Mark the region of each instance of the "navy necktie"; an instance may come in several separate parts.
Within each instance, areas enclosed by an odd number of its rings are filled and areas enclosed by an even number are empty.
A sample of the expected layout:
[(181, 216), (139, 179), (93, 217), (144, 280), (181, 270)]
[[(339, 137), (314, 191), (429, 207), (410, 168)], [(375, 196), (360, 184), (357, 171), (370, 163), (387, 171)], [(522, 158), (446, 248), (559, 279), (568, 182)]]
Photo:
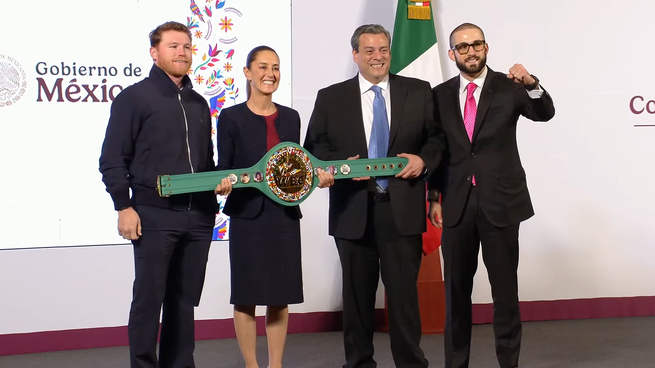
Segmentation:
[[(370, 88), (376, 94), (373, 103), (373, 123), (370, 138), (368, 154), (369, 158), (378, 158), (387, 157), (387, 153), (389, 142), (389, 126), (385, 101), (379, 86), (375, 85)], [(384, 178), (377, 178), (376, 181), (378, 185), (382, 190), (386, 191), (388, 186), (388, 179)]]

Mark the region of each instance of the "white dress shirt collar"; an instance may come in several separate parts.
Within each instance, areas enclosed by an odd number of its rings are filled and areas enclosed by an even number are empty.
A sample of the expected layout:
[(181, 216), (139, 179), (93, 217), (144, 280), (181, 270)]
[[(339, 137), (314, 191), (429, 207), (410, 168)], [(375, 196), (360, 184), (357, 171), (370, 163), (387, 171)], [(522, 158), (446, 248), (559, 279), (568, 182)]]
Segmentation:
[[(363, 94), (370, 90), (373, 85), (372, 83), (368, 81), (359, 73), (358, 75), (360, 90), (361, 94)], [(387, 74), (382, 81), (381, 81), (377, 84), (382, 90), (386, 91), (388, 90), (389, 80), (389, 74)]]
[[(487, 66), (485, 66), (481, 74), (475, 79), (472, 82), (476, 84), (478, 88), (476, 89), (478, 90), (482, 90), (487, 74), (488, 70)], [(467, 85), (471, 82), (466, 79), (460, 74), (460, 93), (466, 93), (467, 91)]]

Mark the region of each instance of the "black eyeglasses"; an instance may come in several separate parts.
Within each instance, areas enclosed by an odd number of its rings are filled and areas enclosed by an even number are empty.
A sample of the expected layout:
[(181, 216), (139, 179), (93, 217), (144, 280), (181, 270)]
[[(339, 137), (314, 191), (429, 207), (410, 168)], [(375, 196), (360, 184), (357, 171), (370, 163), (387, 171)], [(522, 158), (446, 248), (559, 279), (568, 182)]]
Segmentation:
[(466, 43), (461, 43), (451, 48), (452, 50), (456, 50), (458, 53), (463, 55), (468, 53), (471, 46), (473, 47), (474, 51), (478, 52), (484, 50), (486, 44), (485, 40), (476, 40), (478, 41), (474, 41), (472, 44)]

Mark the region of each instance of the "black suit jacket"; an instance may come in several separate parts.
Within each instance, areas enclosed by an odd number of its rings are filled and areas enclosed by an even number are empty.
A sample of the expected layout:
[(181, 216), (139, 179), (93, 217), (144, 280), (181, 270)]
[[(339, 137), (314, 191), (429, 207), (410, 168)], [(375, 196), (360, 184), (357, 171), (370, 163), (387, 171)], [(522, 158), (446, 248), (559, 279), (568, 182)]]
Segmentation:
[[(247, 168), (256, 164), (267, 152), (266, 125), (264, 117), (254, 114), (244, 102), (222, 110), (219, 116), (217, 136), (218, 148), (218, 161), (217, 170), (223, 170)], [(224, 213), (231, 217), (244, 218), (255, 218), (261, 211), (263, 202), (266, 197), (261, 191), (253, 188), (234, 189), (227, 199), (224, 208)], [(283, 142), (288, 141), (299, 144), (301, 120), (298, 112), (290, 108), (276, 104), (278, 111), (276, 126), (279, 138)], [(293, 217), (302, 218), (298, 205), (285, 208)]]
[(469, 140), (463, 121), (460, 103), (460, 79), (459, 75), (433, 88), (435, 107), (435, 119), (440, 122), (445, 132), (448, 149), (444, 159), (444, 163), (430, 181), (430, 190), (428, 198), (432, 200), (438, 199), (438, 192), (442, 193), (443, 222), (445, 226), (453, 226), (457, 224), (463, 212), (474, 174), (481, 207), (486, 215), (493, 224), (500, 227), (518, 223), (533, 216), (534, 212), (526, 181), (526, 176), (520, 160), (516, 139), (516, 128), (520, 114), (533, 121), (548, 121), (555, 115), (555, 109), (551, 97), (545, 90), (539, 99), (531, 99), (524, 86), (514, 82), (503, 73), (495, 72), (488, 68), (487, 76), (480, 94), (472, 142)]
[[(358, 155), (362, 158), (369, 158), (363, 122), (361, 98), (358, 75), (351, 79), (319, 90), (304, 144), (306, 149), (320, 160), (341, 160)], [(425, 163), (429, 174), (435, 171), (440, 161), (445, 144), (441, 130), (433, 119), (433, 105), (429, 83), (418, 79), (390, 75), (389, 82), (391, 101), (390, 131), (388, 156), (393, 157), (401, 153), (415, 154), (421, 157)], [(367, 221), (367, 208), (369, 198), (366, 181), (357, 181), (342, 179), (336, 181), (330, 189), (329, 234), (338, 238), (351, 239), (359, 239), (364, 235)], [(407, 180), (393, 177), (389, 178), (389, 192), (394, 219), (400, 233), (404, 235), (416, 235), (426, 231), (426, 184), (422, 178)]]

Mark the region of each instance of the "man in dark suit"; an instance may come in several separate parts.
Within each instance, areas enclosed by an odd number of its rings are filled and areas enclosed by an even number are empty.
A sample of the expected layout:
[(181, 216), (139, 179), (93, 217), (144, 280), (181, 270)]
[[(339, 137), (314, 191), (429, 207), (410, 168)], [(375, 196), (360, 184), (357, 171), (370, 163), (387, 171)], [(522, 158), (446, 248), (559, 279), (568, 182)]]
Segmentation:
[(344, 340), (346, 363), (343, 368), (377, 367), (373, 356), (374, 310), (380, 271), (387, 294), (391, 349), (397, 367), (427, 368), (428, 364), (420, 347), (421, 327), (416, 284), (422, 256), (422, 233), (426, 231), (425, 177), (435, 171), (441, 160), (444, 144), (441, 130), (433, 120), (433, 103), (428, 82), (389, 74), (390, 54), (390, 35), (381, 25), (363, 25), (356, 30), (351, 39), (352, 53), (360, 73), (353, 78), (318, 91), (304, 146), (320, 160), (334, 160), (399, 156), (409, 158), (409, 164), (396, 177), (362, 178), (351, 180), (337, 180), (330, 190), (329, 232), (335, 239), (342, 267)]
[[(431, 203), (429, 217), (434, 226), (443, 227), (442, 240), (447, 308), (445, 339), (446, 368), (468, 368), (471, 336), (471, 296), (480, 243), (491, 286), (494, 305), (494, 327), (497, 357), (501, 368), (517, 367), (521, 340), (521, 322), (519, 310), (517, 273), (519, 255), (518, 246), (519, 224), (534, 214), (516, 142), (516, 129), (519, 115), (534, 121), (549, 121), (554, 115), (555, 111), (552, 99), (534, 75), (529, 74), (522, 65), (516, 64), (506, 74), (495, 72), (485, 65), (489, 48), (482, 30), (473, 24), (464, 23), (451, 32), (449, 56), (461, 71), (459, 75), (433, 88), (435, 118), (445, 131), (448, 149), (443, 164), (431, 179), (428, 199)], [(439, 205), (439, 193), (442, 201)]]

